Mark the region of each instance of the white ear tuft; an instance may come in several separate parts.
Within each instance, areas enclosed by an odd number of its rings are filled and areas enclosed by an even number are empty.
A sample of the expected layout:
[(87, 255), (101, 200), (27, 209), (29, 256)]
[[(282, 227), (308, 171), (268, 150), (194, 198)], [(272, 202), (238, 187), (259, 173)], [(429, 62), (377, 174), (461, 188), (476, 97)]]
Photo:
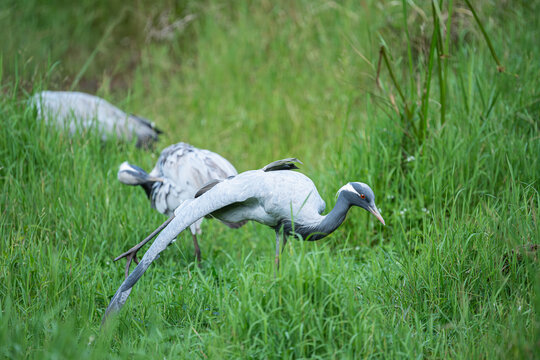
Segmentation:
[(130, 170), (132, 169), (130, 165), (127, 161), (125, 161), (120, 165), (119, 170), (119, 171), (123, 171)]
[(350, 183), (347, 183), (347, 184), (340, 188), (337, 193), (336, 196), (337, 197), (343, 191), (348, 191), (353, 193), (358, 194), (358, 193)]

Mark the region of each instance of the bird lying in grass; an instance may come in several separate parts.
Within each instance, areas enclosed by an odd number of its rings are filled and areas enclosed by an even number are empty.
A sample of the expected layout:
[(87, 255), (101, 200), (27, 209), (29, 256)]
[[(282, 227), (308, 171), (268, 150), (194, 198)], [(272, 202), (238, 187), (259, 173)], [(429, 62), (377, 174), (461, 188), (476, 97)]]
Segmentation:
[(138, 147), (151, 147), (158, 139), (158, 135), (162, 133), (151, 121), (135, 115), (126, 113), (103, 99), (96, 96), (80, 92), (60, 91), (42, 91), (34, 95), (30, 100), (30, 104), (36, 108), (38, 119), (43, 120), (48, 123), (54, 123), (60, 127), (67, 127), (70, 134), (74, 134), (79, 128), (86, 129), (95, 127), (101, 135), (103, 141), (113, 137), (129, 143), (136, 135)]
[[(335, 206), (327, 215), (322, 215), (326, 205), (314, 184), (306, 175), (290, 170), (297, 169), (295, 163), (300, 163), (297, 159), (291, 158), (274, 162), (259, 170), (251, 170), (226, 179), (213, 181), (197, 192), (194, 199), (184, 201), (174, 212), (173, 216), (164, 224), (163, 229), (134, 270), (121, 285), (115, 294), (106, 310), (103, 321), (105, 321), (108, 315), (121, 309), (135, 284), (150, 265), (180, 232), (202, 217), (211, 216), (229, 223), (237, 223), (248, 220), (253, 220), (273, 228), (276, 235), (276, 243), (275, 262), (279, 266), (280, 231), (283, 236), (284, 247), (288, 236), (294, 233), (301, 235), (303, 239), (312, 241), (322, 239), (338, 228), (345, 219), (351, 206), (358, 206), (368, 211), (384, 224), (384, 220), (376, 207), (374, 193), (368, 185), (358, 182), (351, 182), (340, 188)], [(152, 239), (148, 237), (145, 241)]]
[[(208, 150), (200, 149), (186, 143), (181, 142), (170, 146), (162, 151), (154, 168), (149, 174), (141, 168), (126, 162), (121, 164), (118, 173), (118, 180), (124, 184), (134, 186), (139, 185), (143, 188), (151, 202), (151, 206), (161, 213), (169, 216), (173, 215), (174, 210), (186, 200), (193, 199), (197, 191), (211, 180), (222, 179), (236, 175), (237, 171), (231, 163), (221, 156)], [(201, 260), (201, 254), (196, 234), (201, 234), (201, 227), (202, 219), (199, 219), (190, 225), (195, 251), (195, 256), (199, 264)], [(125, 256), (127, 260), (126, 271), (126, 278), (129, 273), (129, 269), (132, 259), (137, 263), (136, 253), (140, 247), (136, 247), (116, 258), (115, 262)], [(225, 222), (229, 227), (237, 228), (246, 222), (242, 222), (233, 224)]]

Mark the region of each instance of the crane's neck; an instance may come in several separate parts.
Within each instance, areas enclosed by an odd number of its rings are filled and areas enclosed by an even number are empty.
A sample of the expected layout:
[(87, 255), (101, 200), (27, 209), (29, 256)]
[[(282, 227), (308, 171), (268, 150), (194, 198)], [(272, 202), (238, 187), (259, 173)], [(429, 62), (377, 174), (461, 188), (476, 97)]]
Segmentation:
[(304, 239), (312, 241), (318, 240), (323, 238), (330, 234), (334, 231), (343, 223), (350, 208), (351, 204), (341, 192), (333, 209), (326, 215), (320, 217), (320, 221), (318, 223), (305, 226), (299, 226), (296, 232), (302, 235)]

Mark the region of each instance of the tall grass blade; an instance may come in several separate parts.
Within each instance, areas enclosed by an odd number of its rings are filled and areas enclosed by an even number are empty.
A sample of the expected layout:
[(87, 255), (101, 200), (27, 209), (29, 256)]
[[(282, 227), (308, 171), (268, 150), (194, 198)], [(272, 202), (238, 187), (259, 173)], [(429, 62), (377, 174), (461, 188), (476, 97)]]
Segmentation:
[(439, 101), (441, 106), (440, 113), (440, 125), (444, 124), (446, 117), (446, 82), (444, 76), (444, 57), (445, 57), (443, 49), (444, 44), (443, 41), (443, 37), (441, 32), (440, 11), (437, 4), (436, 0), (432, 0), (432, 10), (434, 31), (436, 34), (436, 39), (437, 61), (438, 66), (437, 69), (439, 81)]
[(422, 96), (421, 105), (421, 134), (424, 139), (427, 135), (427, 125), (429, 105), (429, 100), (432, 78), (434, 62), (435, 62), (435, 55), (437, 43), (437, 39), (438, 39), (435, 27), (431, 39), (430, 48), (428, 58), (428, 65), (426, 70), (426, 74), (424, 82), (424, 88)]
[(414, 74), (414, 70), (412, 54), (412, 45), (410, 36), (409, 32), (408, 21), (407, 0), (402, 0), (403, 23), (403, 27), (405, 31), (407, 43), (407, 51), (409, 68), (409, 72), (411, 76), (409, 76), (410, 81), (410, 85), (409, 92), (412, 93), (414, 92), (414, 78), (412, 75)]
[[(381, 58), (384, 63), (389, 74), (393, 84), (397, 91), (401, 99), (404, 108), (404, 112), (403, 116), (406, 123), (412, 128), (415, 135), (418, 139), (419, 135), (418, 129), (413, 120), (413, 114), (408, 105), (407, 100), (395, 75), (391, 64), (387, 54), (385, 46), (381, 46), (379, 53), (379, 62), (378, 69), (380, 69)], [(377, 84), (379, 81), (379, 74), (377, 74)]]
[(497, 70), (500, 72), (505, 72), (505, 67), (502, 65), (497, 56), (493, 45), (476, 11), (469, 0), (464, 0), (467, 5), (473, 14), (474, 17), (478, 25), (487, 44), (493, 59), (497, 64)]

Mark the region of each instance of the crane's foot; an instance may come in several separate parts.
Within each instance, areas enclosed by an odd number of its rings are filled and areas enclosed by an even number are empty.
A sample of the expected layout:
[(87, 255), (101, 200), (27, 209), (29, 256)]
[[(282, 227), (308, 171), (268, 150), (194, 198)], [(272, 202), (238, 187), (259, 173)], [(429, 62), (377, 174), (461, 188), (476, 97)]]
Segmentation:
[(120, 255), (114, 259), (115, 262), (125, 257), (127, 261), (125, 273), (125, 277), (127, 278), (129, 274), (129, 269), (132, 261), (134, 261), (137, 265), (139, 262), (136, 256), (137, 252), (149, 241), (153, 238), (162, 230), (174, 219), (174, 215), (173, 215), (168, 219), (147, 237), (142, 241), (126, 252)]
[(139, 262), (136, 255), (139, 250), (146, 242), (147, 241), (143, 241), (132, 248), (126, 252), (120, 255), (114, 259), (115, 262), (125, 257), (127, 261), (126, 265), (125, 274), (125, 278), (127, 278), (129, 274), (129, 271), (132, 260), (133, 262), (134, 260), (137, 265)]

